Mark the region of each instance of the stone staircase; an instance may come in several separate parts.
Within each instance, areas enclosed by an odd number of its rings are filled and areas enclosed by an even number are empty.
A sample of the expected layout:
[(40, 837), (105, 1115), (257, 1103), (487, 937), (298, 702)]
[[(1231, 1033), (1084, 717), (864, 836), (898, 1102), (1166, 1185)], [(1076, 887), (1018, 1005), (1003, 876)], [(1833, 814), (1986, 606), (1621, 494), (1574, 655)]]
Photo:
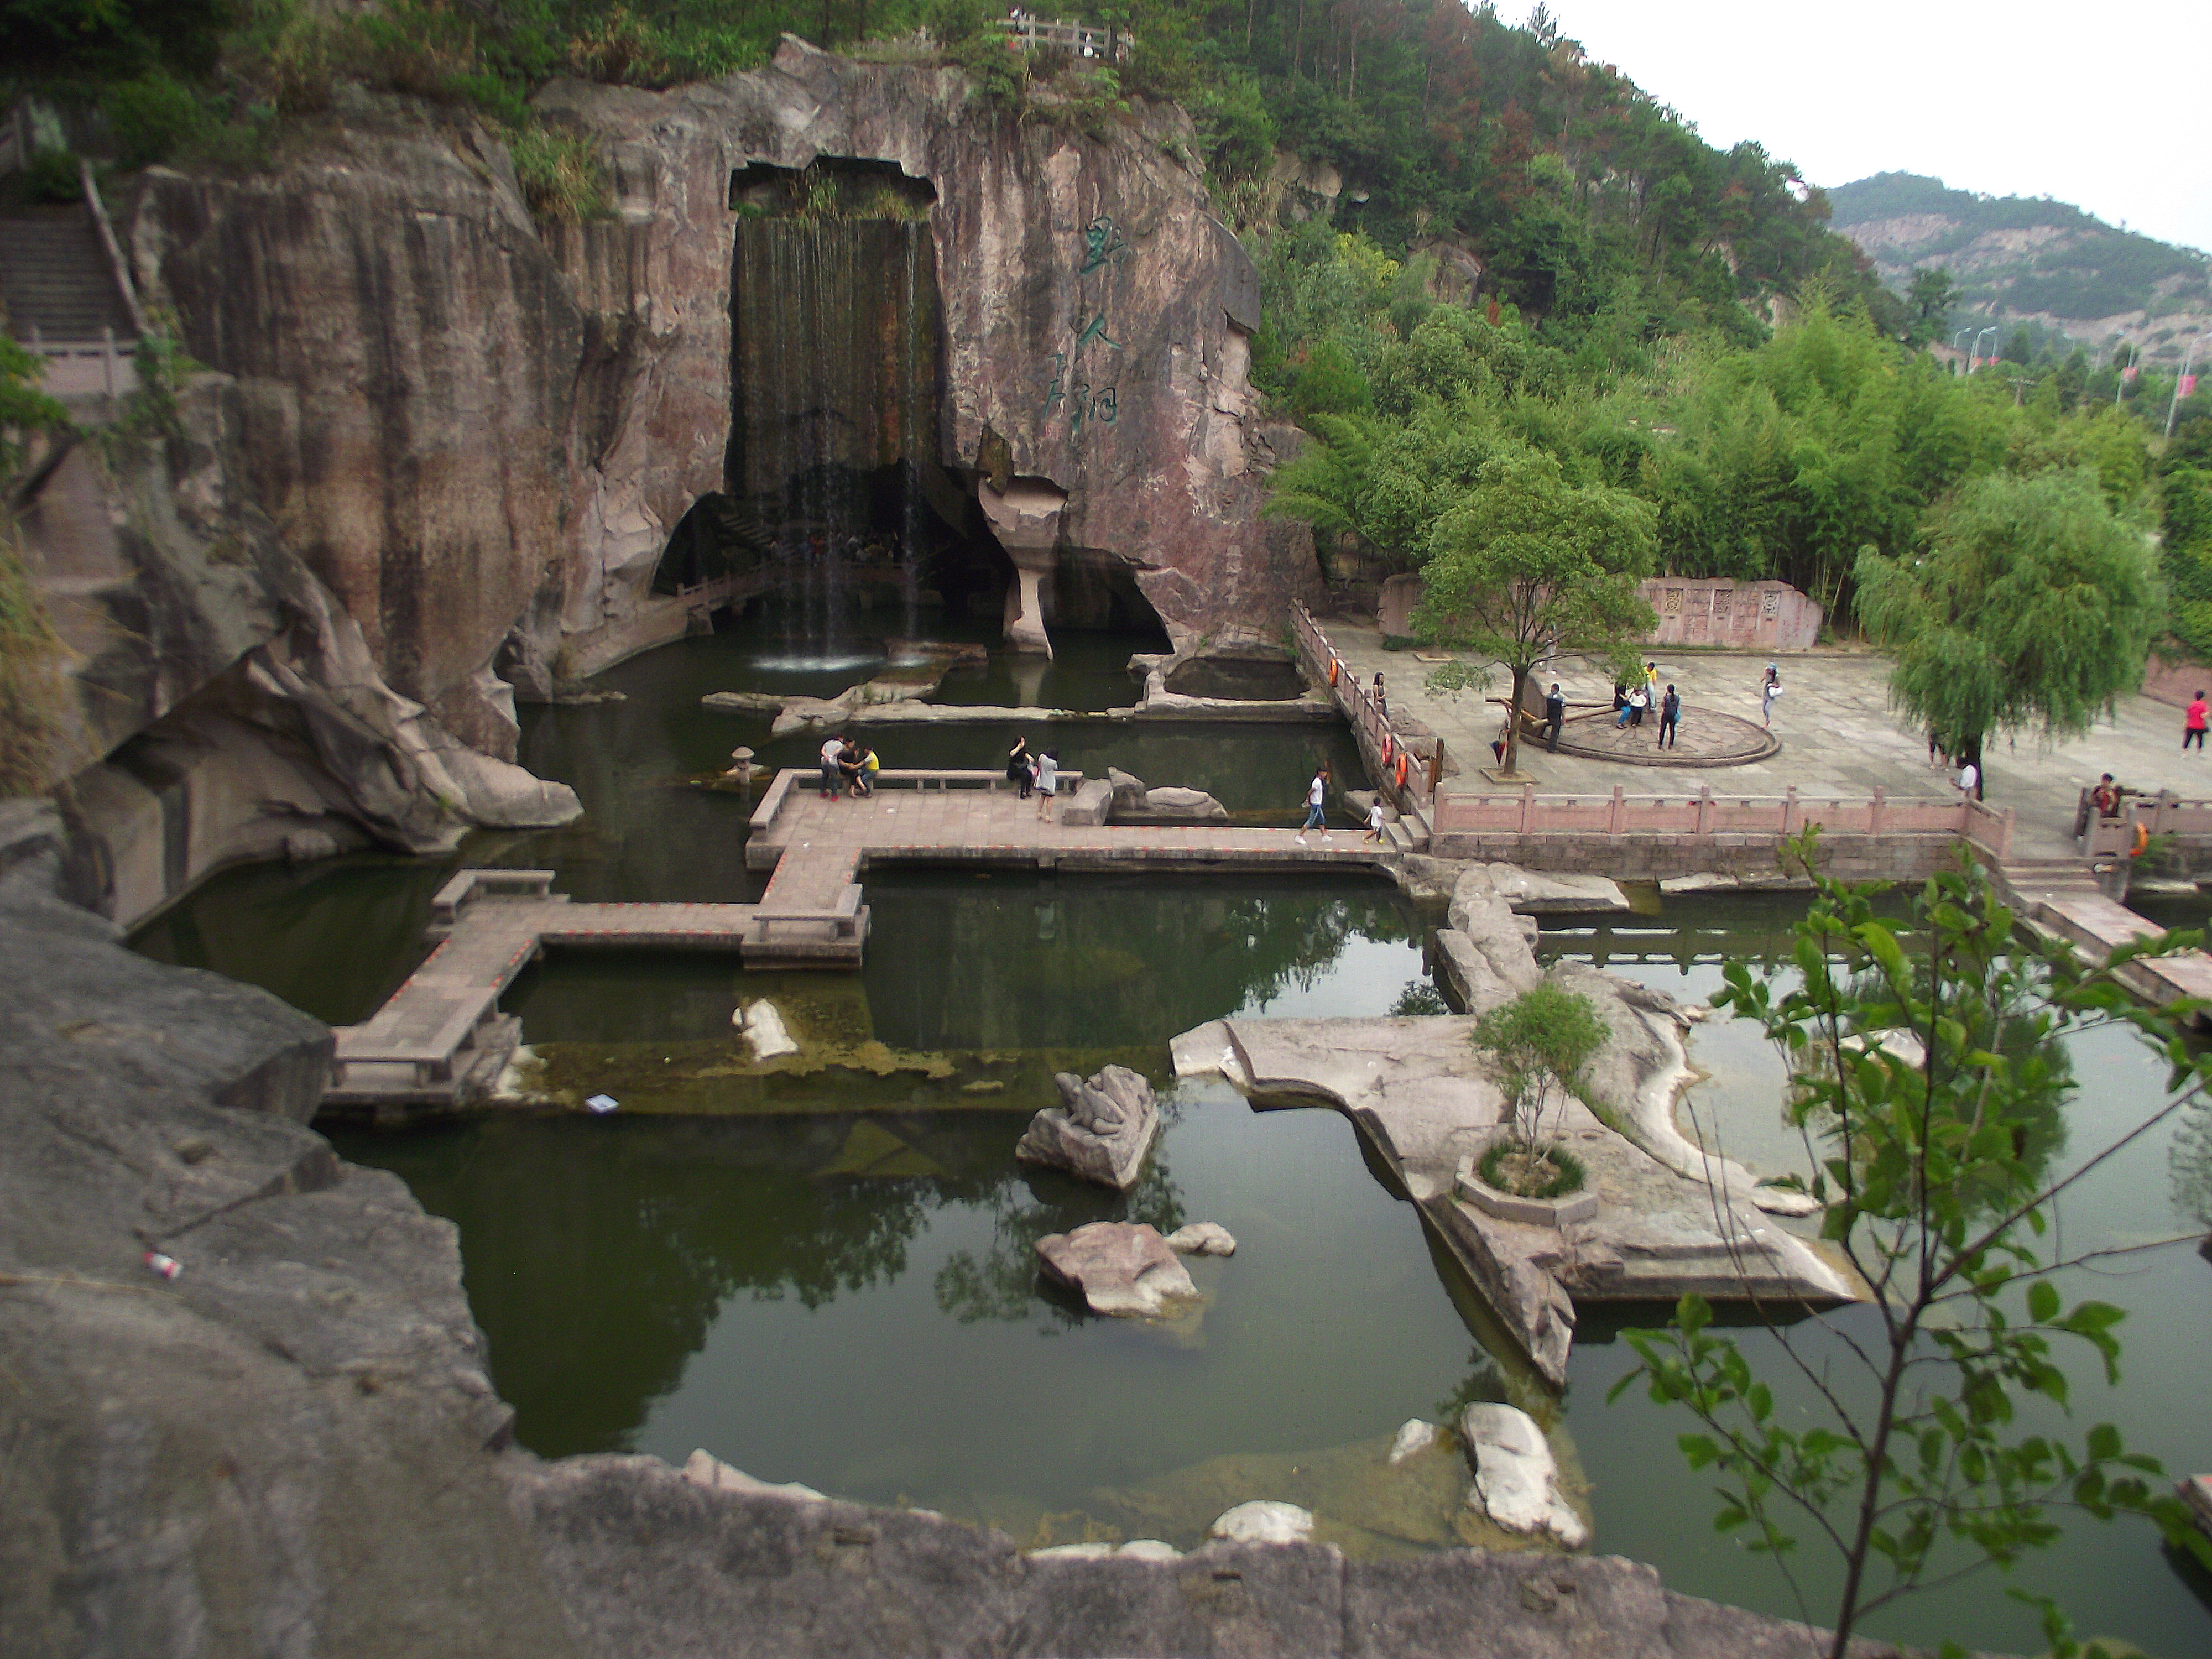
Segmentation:
[(2103, 890), (2096, 875), (2085, 859), (2078, 857), (2008, 858), (1996, 865), (1995, 872), (2002, 887), (2014, 907), (2033, 918), (2044, 901), (2100, 895)]
[(54, 344), (100, 342), (111, 329), (119, 347), (129, 345), (135, 335), (127, 307), (118, 289), (88, 209), (82, 204), (18, 210), (0, 219), (0, 304), (4, 304), (9, 333), (21, 342)]

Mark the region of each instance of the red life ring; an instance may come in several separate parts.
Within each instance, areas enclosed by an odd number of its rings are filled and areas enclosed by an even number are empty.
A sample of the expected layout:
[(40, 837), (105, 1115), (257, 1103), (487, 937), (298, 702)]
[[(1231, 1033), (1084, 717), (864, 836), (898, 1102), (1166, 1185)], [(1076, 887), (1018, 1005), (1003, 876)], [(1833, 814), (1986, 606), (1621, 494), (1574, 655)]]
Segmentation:
[(1333, 654), (1330, 662), (1328, 678), (1331, 687), (1334, 688), (1339, 684), (1341, 669), (1340, 660)]
[(1395, 771), (1395, 782), (1401, 792), (1407, 788), (1409, 774), (1409, 757), (1401, 751), (1397, 758)]
[(2136, 822), (2134, 842), (2130, 857), (2140, 858), (2147, 850), (2151, 838), (2146, 824), (2139, 819)]
[(1396, 753), (1394, 733), (1386, 732), (1383, 738), (1382, 749), (1382, 763), (1386, 769), (1392, 765)]

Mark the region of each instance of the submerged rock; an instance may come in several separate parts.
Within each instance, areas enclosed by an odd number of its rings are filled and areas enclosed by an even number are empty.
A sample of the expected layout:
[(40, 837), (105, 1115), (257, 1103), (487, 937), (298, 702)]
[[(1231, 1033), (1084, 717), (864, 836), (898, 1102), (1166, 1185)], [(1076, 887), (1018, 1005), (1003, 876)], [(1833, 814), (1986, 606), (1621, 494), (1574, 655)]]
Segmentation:
[(1146, 1224), (1098, 1222), (1040, 1239), (1036, 1248), (1048, 1276), (1081, 1292), (1092, 1312), (1115, 1317), (1162, 1318), (1200, 1298), (1184, 1266), (1156, 1229)]
[(1018, 1160), (1062, 1169), (1082, 1178), (1126, 1191), (1135, 1183), (1159, 1128), (1158, 1112), (1152, 1087), (1142, 1075), (1122, 1066), (1109, 1066), (1086, 1081), (1071, 1073), (1056, 1073), (1054, 1079), (1063, 1104), (1037, 1112), (1015, 1150)]
[(1401, 1425), (1394, 1437), (1388, 1455), (1388, 1462), (1395, 1467), (1434, 1445), (1440, 1432), (1438, 1425), (1414, 1418)]
[(1146, 816), (1192, 822), (1226, 822), (1230, 816), (1225, 807), (1209, 793), (1200, 790), (1178, 787), (1156, 787), (1146, 790), (1142, 810)]
[(756, 1060), (762, 1061), (799, 1052), (799, 1046), (790, 1035), (780, 1014), (771, 1003), (763, 999), (747, 1005), (733, 1016), (733, 1022), (739, 1025), (744, 1036), (752, 1048)]
[(1144, 811), (1148, 788), (1142, 780), (1117, 768), (1109, 766), (1106, 780), (1111, 787), (1113, 808), (1118, 811)]
[(1218, 1224), (1202, 1222), (1189, 1224), (1167, 1236), (1166, 1243), (1179, 1255), (1196, 1255), (1227, 1257), (1234, 1255), (1237, 1247), (1235, 1237)]
[(1528, 1414), (1508, 1404), (1479, 1403), (1467, 1407), (1460, 1419), (1460, 1433), (1474, 1468), (1475, 1483), (1466, 1502), (1504, 1530), (1520, 1534), (1547, 1534), (1565, 1548), (1578, 1548), (1588, 1540), (1588, 1527), (1567, 1503), (1559, 1487), (1558, 1465), (1542, 1431)]
[(1255, 1500), (1237, 1504), (1218, 1517), (1208, 1529), (1208, 1536), (1232, 1542), (1282, 1544), (1297, 1544), (1310, 1540), (1316, 1519), (1311, 1512), (1290, 1503), (1271, 1500)]
[(685, 1480), (709, 1490), (734, 1492), (808, 1502), (824, 1503), (830, 1501), (820, 1492), (799, 1483), (774, 1483), (763, 1481), (716, 1458), (702, 1449), (695, 1449), (681, 1471)]

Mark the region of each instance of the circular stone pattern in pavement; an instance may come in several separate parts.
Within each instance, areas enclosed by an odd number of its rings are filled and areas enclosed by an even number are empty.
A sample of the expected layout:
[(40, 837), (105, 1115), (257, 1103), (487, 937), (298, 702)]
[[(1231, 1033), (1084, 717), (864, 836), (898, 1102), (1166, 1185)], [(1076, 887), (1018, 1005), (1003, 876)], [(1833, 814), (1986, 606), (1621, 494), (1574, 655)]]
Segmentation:
[[(1734, 715), (1684, 704), (1675, 743), (1662, 750), (1657, 748), (1658, 723), (1656, 713), (1647, 711), (1642, 725), (1617, 728), (1613, 710), (1601, 710), (1566, 720), (1559, 744), (1559, 753), (1641, 766), (1719, 767), (1749, 763), (1778, 753), (1782, 744), (1771, 731)], [(1541, 739), (1524, 734), (1523, 747), (1542, 751)]]

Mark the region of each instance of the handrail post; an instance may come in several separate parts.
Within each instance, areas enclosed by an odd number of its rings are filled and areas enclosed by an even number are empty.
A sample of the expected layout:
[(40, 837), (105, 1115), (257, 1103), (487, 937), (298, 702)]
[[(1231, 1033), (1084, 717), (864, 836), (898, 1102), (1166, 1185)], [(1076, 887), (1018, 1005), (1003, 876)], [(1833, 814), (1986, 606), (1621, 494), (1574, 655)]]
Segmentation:
[(1783, 808), (1781, 833), (1785, 837), (1793, 833), (1797, 806), (1796, 787), (1793, 784), (1786, 787)]
[(1444, 767), (1444, 741), (1440, 735), (1436, 739), (1430, 760), (1430, 794), (1433, 804), (1439, 797)]
[(1519, 833), (1524, 835), (1531, 833), (1533, 829), (1534, 805), (1534, 783), (1522, 784), (1520, 812)]
[(1885, 817), (1886, 799), (1884, 787), (1878, 783), (1875, 787), (1869, 816), (1869, 834), (1873, 835), (1881, 833)]
[(1709, 786), (1701, 786), (1698, 798), (1696, 834), (1702, 838), (1710, 834), (1710, 821), (1711, 798)]
[(1613, 787), (1609, 810), (1607, 836), (1619, 836), (1622, 831), (1624, 792), (1621, 785), (1616, 784)]
[(2005, 810), (1999, 830), (1997, 854), (2001, 860), (2008, 856), (2009, 848), (2016, 816), (2016, 808), (2009, 805)]

